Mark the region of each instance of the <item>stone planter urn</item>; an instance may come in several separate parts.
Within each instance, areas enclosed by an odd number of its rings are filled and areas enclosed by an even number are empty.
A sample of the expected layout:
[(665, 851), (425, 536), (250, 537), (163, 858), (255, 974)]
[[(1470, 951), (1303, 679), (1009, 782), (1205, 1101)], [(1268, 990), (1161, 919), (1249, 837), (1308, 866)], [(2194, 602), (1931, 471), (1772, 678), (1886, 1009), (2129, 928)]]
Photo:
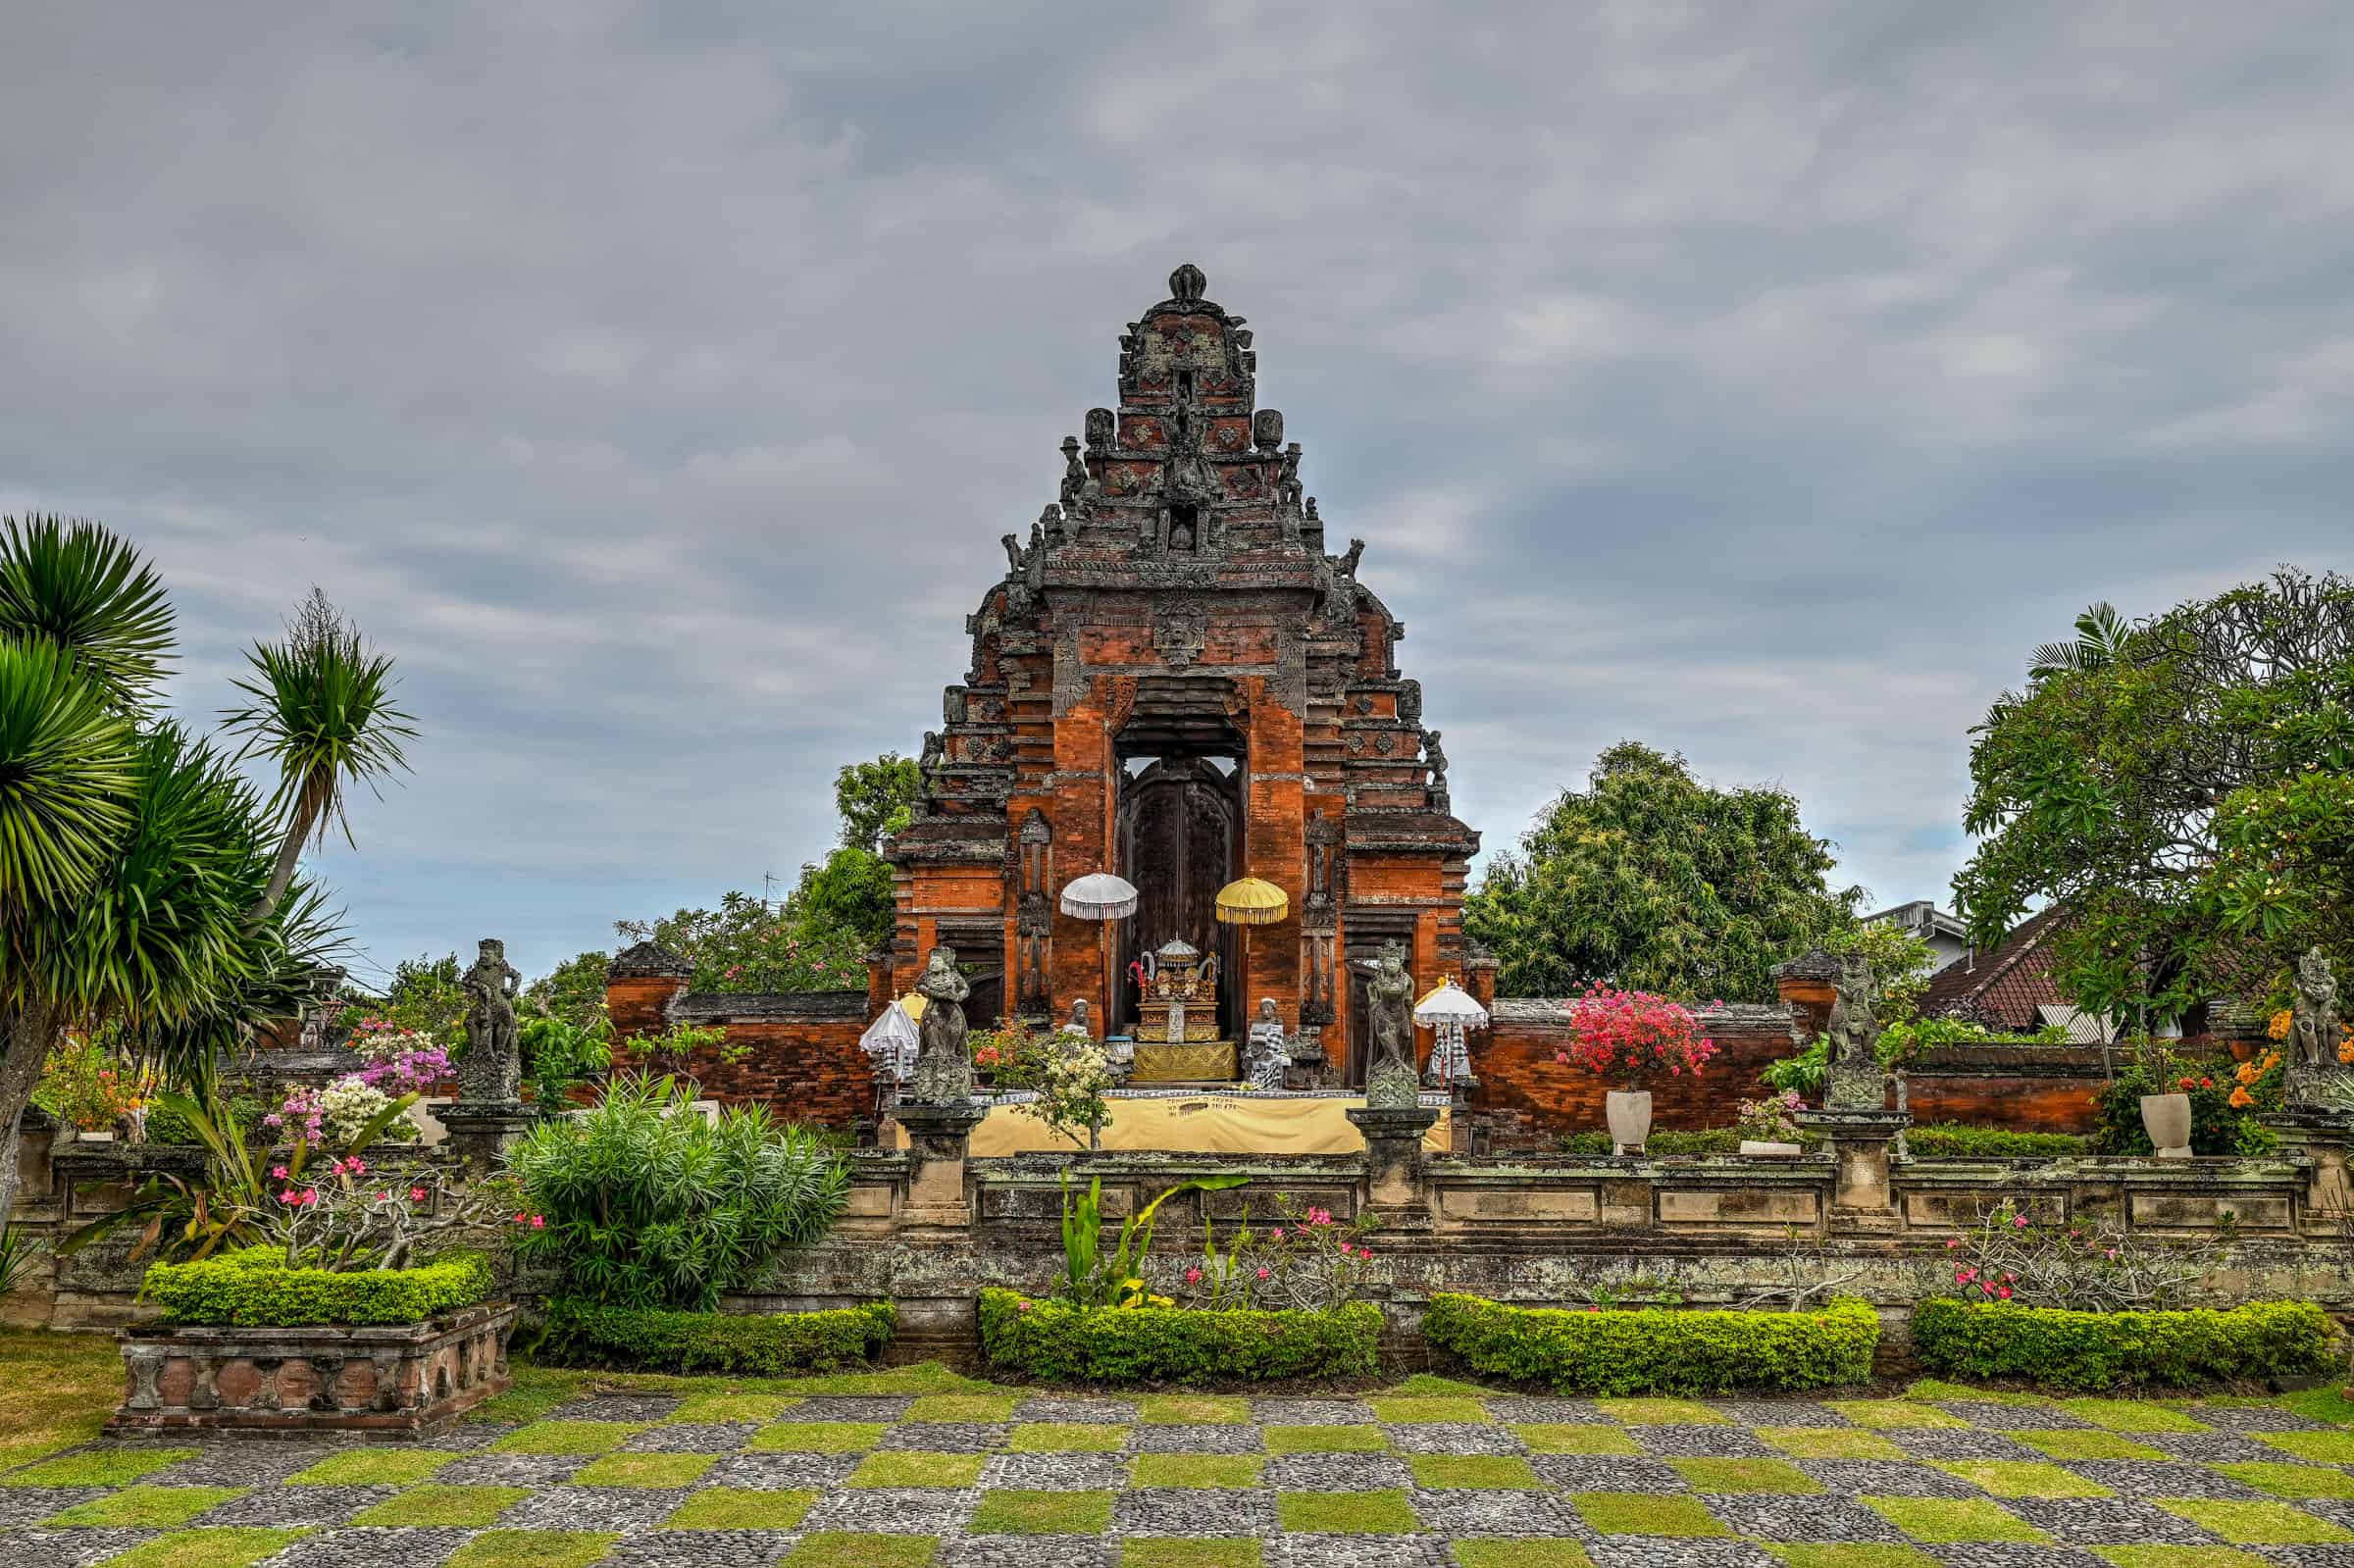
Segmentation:
[(1637, 1155), (1643, 1152), (1653, 1121), (1653, 1097), (1649, 1090), (1613, 1090), (1606, 1092), (1606, 1119), (1614, 1146), (1613, 1155)]
[(2190, 1159), (2191, 1105), (2189, 1097), (2185, 1092), (2141, 1096), (2140, 1105), (2144, 1126), (2160, 1159)]

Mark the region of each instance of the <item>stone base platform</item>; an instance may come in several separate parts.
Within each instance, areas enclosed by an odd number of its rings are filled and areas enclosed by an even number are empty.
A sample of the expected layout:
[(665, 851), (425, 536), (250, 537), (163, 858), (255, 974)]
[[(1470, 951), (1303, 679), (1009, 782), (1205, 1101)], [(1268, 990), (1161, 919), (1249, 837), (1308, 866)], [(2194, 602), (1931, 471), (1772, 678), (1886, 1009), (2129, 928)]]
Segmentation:
[(507, 1345), (520, 1310), (515, 1304), (478, 1306), (417, 1325), (280, 1328), (143, 1325), (125, 1330), (120, 1337), (127, 1377), (127, 1397), (106, 1427), (115, 1436), (219, 1431), (302, 1437), (329, 1434), (394, 1440), (431, 1437), (510, 1385)]

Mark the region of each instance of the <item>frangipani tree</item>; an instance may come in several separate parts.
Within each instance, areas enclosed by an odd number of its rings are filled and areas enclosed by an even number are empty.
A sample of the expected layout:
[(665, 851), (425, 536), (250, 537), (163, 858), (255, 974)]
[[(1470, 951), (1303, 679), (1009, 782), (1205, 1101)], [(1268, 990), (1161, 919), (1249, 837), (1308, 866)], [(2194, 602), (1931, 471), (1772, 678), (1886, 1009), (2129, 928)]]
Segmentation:
[[(50, 1048), (70, 1030), (118, 1023), (179, 1078), (202, 1077), (217, 1053), (261, 1023), (292, 1014), (335, 938), (319, 894), (292, 877), (293, 856), (341, 795), (319, 787), (320, 743), (301, 739), (289, 713), (260, 707), (232, 716), (285, 772), (274, 806), (247, 784), (221, 750), (157, 713), (174, 643), (172, 612), (155, 572), (127, 541), (94, 523), (0, 519), (0, 1217), (14, 1200), (20, 1122)], [(384, 675), (359, 648), (357, 636), (305, 639), (299, 620), (286, 645), (256, 645), (255, 669), (308, 667), (307, 690), (362, 689)], [(406, 717), (383, 703), (343, 702), (332, 724), (344, 732), (327, 756), (349, 779), (396, 767)]]

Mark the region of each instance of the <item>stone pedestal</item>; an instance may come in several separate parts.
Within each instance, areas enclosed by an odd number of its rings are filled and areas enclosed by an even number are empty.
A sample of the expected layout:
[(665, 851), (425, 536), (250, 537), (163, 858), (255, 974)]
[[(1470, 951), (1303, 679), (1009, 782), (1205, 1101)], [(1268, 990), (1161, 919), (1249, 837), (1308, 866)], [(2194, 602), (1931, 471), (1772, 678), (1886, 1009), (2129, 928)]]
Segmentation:
[(1450, 1086), (1449, 1153), (1458, 1156), (1468, 1156), (1474, 1153), (1473, 1118), (1469, 1106), (1469, 1095), (1477, 1086), (1477, 1079), (1465, 1076), (1457, 1079)]
[(1423, 1136), (1439, 1117), (1436, 1109), (1414, 1105), (1403, 1107), (1361, 1107), (1349, 1109), (1344, 1113), (1365, 1138), (1369, 1197), (1386, 1224), (1395, 1227), (1428, 1226), (1429, 1218), (1420, 1184)]
[(2354, 1111), (2294, 1105), (2261, 1118), (2262, 1123), (2276, 1133), (2280, 1152), (2307, 1165), (2306, 1212), (2315, 1219), (2327, 1216), (2332, 1225), (2341, 1218), (2354, 1219), (2354, 1182), (2348, 1178), (2349, 1145), (2354, 1145)]
[(447, 1131), (450, 1147), (463, 1159), (470, 1173), (480, 1176), (494, 1174), (502, 1167), (505, 1152), (537, 1119), (536, 1109), (526, 1101), (471, 1102), (460, 1099), (438, 1109), (435, 1116)]
[(1909, 1115), (1881, 1110), (1803, 1110), (1794, 1118), (1802, 1128), (1817, 1133), (1830, 1148), (1836, 1170), (1832, 1208), (1867, 1226), (1876, 1221), (1895, 1224), (1894, 1200), (1890, 1177), (1890, 1145), (1911, 1121)]
[(902, 1222), (918, 1227), (969, 1228), (973, 1215), (966, 1193), (965, 1171), (971, 1133), (989, 1113), (986, 1106), (968, 1102), (940, 1105), (901, 1102), (896, 1118), (909, 1135), (911, 1171)]

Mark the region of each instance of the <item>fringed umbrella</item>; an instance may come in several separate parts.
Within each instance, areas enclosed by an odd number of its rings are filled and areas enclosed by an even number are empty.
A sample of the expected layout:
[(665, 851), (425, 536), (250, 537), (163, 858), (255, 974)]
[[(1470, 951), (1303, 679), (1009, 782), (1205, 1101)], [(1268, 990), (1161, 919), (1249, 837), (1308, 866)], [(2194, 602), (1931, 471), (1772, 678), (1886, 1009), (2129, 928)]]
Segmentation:
[(890, 1003), (862, 1035), (859, 1045), (874, 1064), (879, 1118), (896, 1102), (898, 1088), (912, 1076), (921, 1045), (916, 1021), (921, 1015), (924, 998), (911, 994)]
[(1065, 885), (1058, 899), (1059, 907), (1065, 915), (1099, 923), (1105, 985), (1102, 1013), (1103, 1037), (1109, 1038), (1115, 994), (1109, 954), (1108, 924), (1134, 915), (1139, 907), (1139, 891), (1132, 884), (1106, 871), (1081, 876)]
[(1440, 1087), (1451, 1087), (1458, 1077), (1469, 1078), (1466, 1031), (1487, 1028), (1491, 1019), (1486, 1009), (1447, 978), (1419, 1000), (1412, 1015), (1414, 1023), (1435, 1031), (1430, 1075)]
[(1250, 945), (1249, 929), (1254, 926), (1281, 923), (1289, 914), (1288, 897), (1282, 888), (1261, 879), (1247, 876), (1225, 885), (1216, 894), (1213, 906), (1215, 917), (1220, 923), (1243, 926), (1243, 962), (1236, 980), (1247, 1011)]

